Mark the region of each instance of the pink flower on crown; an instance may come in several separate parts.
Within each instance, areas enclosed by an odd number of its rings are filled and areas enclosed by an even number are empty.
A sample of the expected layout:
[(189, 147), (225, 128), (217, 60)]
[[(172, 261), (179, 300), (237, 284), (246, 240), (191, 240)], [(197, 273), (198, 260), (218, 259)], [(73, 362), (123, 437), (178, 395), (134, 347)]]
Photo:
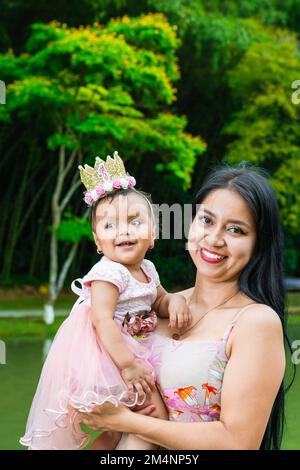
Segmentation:
[(128, 184), (127, 177), (125, 178), (126, 177), (122, 177), (121, 179), (120, 177), (120, 182), (123, 189), (127, 189), (128, 188)]
[(127, 176), (128, 187), (131, 187), (135, 186), (136, 182), (135, 178), (131, 176)]
[(102, 185), (99, 185), (96, 187), (96, 191), (97, 195), (101, 196), (105, 194), (105, 190)]
[(113, 185), (111, 181), (105, 181), (103, 185), (104, 188), (106, 192), (111, 192), (113, 189)]
[(121, 182), (119, 178), (117, 178), (113, 180), (113, 188), (116, 189), (120, 189), (121, 187)]
[(86, 191), (84, 198), (84, 199), (86, 203), (86, 204), (91, 205), (93, 204), (94, 200), (92, 196), (87, 192)]

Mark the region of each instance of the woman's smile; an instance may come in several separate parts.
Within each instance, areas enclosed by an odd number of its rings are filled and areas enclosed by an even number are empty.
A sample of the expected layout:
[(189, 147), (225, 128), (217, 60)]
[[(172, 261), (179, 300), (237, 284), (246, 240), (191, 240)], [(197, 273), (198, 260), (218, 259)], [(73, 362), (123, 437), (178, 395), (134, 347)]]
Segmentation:
[(202, 260), (208, 263), (214, 264), (218, 264), (224, 262), (227, 258), (227, 256), (221, 255), (215, 252), (202, 248), (200, 250), (200, 256)]

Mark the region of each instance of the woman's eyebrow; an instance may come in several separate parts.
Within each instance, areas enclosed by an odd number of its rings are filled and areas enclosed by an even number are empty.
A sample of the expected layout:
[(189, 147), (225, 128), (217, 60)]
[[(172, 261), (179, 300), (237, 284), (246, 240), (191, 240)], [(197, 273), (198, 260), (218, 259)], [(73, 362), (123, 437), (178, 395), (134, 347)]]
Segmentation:
[[(245, 222), (241, 220), (235, 219), (229, 219), (228, 222), (233, 223), (234, 223), (248, 227), (250, 230), (251, 228), (251, 226)], [(216, 218), (216, 215), (207, 209), (203, 209), (204, 212)]]

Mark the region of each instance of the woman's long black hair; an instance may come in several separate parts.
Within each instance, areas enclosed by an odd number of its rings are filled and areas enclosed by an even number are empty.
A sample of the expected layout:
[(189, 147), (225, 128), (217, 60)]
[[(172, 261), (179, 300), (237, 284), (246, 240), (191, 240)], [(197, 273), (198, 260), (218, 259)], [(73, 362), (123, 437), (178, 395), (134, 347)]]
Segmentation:
[[(261, 169), (243, 162), (235, 167), (223, 165), (214, 169), (208, 176), (197, 195), (194, 204), (193, 216), (195, 216), (198, 207), (210, 192), (219, 189), (229, 189), (239, 194), (246, 202), (255, 220), (257, 236), (256, 243), (252, 257), (239, 276), (239, 285), (242, 292), (255, 301), (270, 306), (280, 317), (286, 342), (291, 353), (291, 346), (286, 334), (286, 295), (284, 279), (283, 254), (283, 235), (280, 220), (278, 203), (274, 192), (267, 179), (266, 173)], [(285, 390), (282, 382), (274, 403), (268, 423), (261, 445), (261, 449), (280, 449), (283, 434), (284, 420), (284, 402)]]

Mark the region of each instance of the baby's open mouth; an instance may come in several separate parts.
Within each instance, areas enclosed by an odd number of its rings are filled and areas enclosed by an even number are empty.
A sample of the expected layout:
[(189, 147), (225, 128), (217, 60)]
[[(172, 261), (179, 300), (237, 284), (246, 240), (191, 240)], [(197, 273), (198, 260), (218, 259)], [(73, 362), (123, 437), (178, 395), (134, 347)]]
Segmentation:
[(122, 242), (116, 245), (119, 246), (132, 246), (136, 244), (136, 242), (129, 241), (126, 241)]

